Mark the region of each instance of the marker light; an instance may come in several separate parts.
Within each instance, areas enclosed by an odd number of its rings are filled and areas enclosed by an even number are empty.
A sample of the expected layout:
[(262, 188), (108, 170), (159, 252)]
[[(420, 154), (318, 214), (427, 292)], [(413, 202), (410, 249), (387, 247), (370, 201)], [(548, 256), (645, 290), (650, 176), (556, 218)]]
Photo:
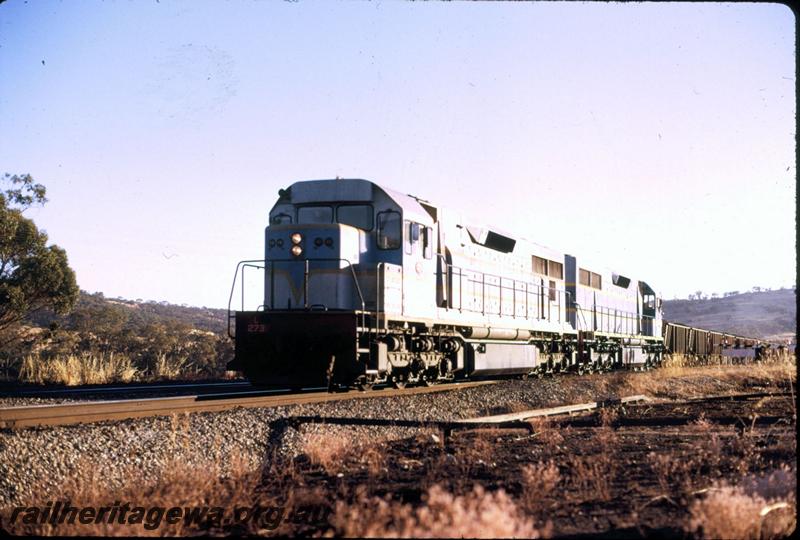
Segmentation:
[(276, 243), (275, 239), (270, 239), (269, 242), (269, 246), (270, 248), (275, 247)]
[(323, 239), (319, 237), (318, 237), (314, 239), (314, 245), (317, 247), (321, 247), (323, 244)]
[(296, 232), (291, 235), (291, 239), (292, 243), (296, 245), (301, 243), (302, 239), (302, 235), (301, 234)]
[(299, 245), (295, 245), (291, 248), (291, 252), (295, 257), (299, 257), (302, 253), (302, 249)]
[(326, 246), (330, 247), (333, 246), (333, 240), (331, 237), (327, 237), (324, 242)]
[(276, 242), (278, 247), (283, 247), (284, 241), (283, 243), (283, 239), (278, 238)]

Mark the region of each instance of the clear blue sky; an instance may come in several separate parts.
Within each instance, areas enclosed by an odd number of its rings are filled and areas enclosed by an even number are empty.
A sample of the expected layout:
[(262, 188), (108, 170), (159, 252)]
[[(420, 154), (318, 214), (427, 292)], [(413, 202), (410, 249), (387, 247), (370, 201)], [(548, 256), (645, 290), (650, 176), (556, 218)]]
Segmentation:
[(236, 261), (263, 256), (263, 229), (278, 189), (302, 178), (364, 177), (451, 207), (542, 244), (601, 261), (623, 273), (644, 279), (669, 298), (700, 290), (712, 292), (792, 285), (795, 277), (795, 110), (794, 15), (785, 5), (773, 4), (270, 2), (60, 2), (12, 0), (0, 6), (0, 173), (30, 173), (48, 187), (49, 204), (27, 213), (66, 251), (83, 289), (115, 296), (224, 307)]

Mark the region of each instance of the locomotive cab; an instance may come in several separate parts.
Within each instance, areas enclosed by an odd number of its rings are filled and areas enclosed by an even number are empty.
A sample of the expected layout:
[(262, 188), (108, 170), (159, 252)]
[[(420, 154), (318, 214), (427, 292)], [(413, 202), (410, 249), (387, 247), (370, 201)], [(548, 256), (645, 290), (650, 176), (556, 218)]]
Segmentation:
[(368, 326), (377, 322), (368, 315), (377, 312), (419, 312), (426, 308), (428, 296), (435, 294), (434, 225), (432, 218), (414, 198), (384, 190), (369, 181), (353, 179), (299, 182), (279, 192), (279, 199), (271, 211), (265, 235), (264, 288), (263, 311), (236, 313), (236, 366), (246, 364), (249, 378), (257, 381), (298, 386), (349, 382), (380, 367), (370, 362), (370, 342), (364, 335)]

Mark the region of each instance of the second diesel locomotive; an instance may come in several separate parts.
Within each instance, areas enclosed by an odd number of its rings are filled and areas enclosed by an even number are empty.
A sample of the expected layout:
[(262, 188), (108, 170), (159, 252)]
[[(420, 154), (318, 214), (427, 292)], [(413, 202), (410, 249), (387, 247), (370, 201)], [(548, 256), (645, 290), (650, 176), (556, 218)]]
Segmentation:
[(281, 191), (268, 219), (264, 261), (242, 261), (236, 271), (253, 266), (264, 270), (264, 303), (258, 310), (229, 313), (229, 321), (235, 321), (236, 357), (229, 368), (240, 370), (253, 382), (297, 388), (308, 386), (368, 386), (388, 382), (398, 387), (486, 375), (540, 375), (548, 372), (605, 370), (614, 367), (645, 368), (660, 363), (664, 349), (661, 298), (647, 282), (607, 270), (602, 266), (498, 230), (466, 221), (458, 212), (360, 179), (300, 181)]

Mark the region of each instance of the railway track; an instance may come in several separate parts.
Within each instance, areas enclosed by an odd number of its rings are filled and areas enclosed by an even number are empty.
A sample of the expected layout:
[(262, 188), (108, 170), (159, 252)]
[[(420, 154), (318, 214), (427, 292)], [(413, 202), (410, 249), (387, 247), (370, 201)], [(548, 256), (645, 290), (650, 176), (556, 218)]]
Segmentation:
[(367, 392), (330, 393), (326, 392), (276, 393), (272, 391), (254, 391), (156, 398), (119, 400), (0, 408), (0, 428), (17, 429), (30, 427), (68, 425), (187, 413), (224, 411), (239, 407), (246, 408), (271, 407), (352, 399), (398, 397), (456, 390), (494, 384), (498, 381), (474, 381), (470, 382), (443, 384), (430, 387), (417, 387), (400, 390), (389, 388)]
[[(303, 424), (328, 424), (356, 426), (433, 427), (440, 429), (446, 440), (453, 432), (476, 431), (492, 429), (535, 431), (535, 426), (530, 422), (536, 418), (553, 417), (559, 426), (594, 428), (602, 426), (592, 413), (602, 408), (620, 406), (633, 409), (660, 406), (696, 405), (722, 401), (738, 402), (759, 399), (772, 399), (794, 395), (790, 392), (755, 392), (724, 395), (714, 395), (675, 400), (653, 400), (642, 394), (601, 401), (530, 410), (512, 413), (446, 421), (386, 419), (380, 418), (300, 416), (279, 419), (273, 422), (273, 430), (282, 431), (290, 426), (296, 428)], [(616, 427), (629, 427), (633, 426), (652, 427), (681, 426), (695, 423), (702, 417), (695, 414), (662, 415), (658, 416), (631, 418), (623, 416), (615, 418), (611, 423)], [(723, 425), (770, 425), (789, 421), (785, 416), (767, 415), (758, 415), (748, 418), (736, 415), (725, 415), (706, 418), (710, 422)]]
[(179, 382), (139, 384), (105, 385), (91, 385), (75, 387), (46, 388), (34, 387), (21, 387), (17, 385), (0, 386), (0, 396), (10, 398), (36, 397), (41, 398), (55, 398), (79, 396), (98, 395), (141, 394), (167, 392), (189, 392), (208, 393), (226, 391), (234, 391), (240, 389), (252, 389), (252, 384), (248, 381), (240, 381), (214, 382), (191, 382), (183, 383)]

